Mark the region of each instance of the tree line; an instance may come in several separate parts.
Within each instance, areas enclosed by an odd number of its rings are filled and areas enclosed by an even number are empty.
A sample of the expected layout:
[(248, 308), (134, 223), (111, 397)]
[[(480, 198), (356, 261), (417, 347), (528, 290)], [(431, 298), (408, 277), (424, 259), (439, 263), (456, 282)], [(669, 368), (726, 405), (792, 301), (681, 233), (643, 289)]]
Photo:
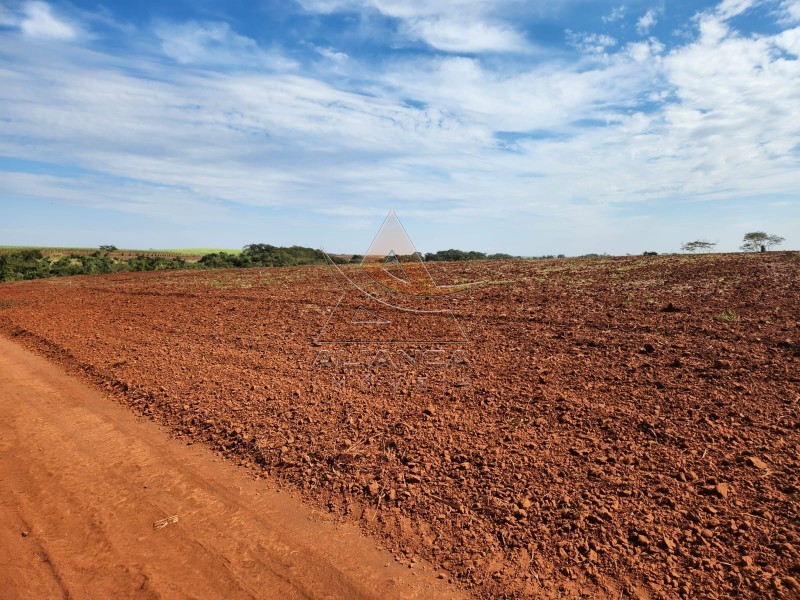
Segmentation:
[[(221, 252), (208, 254), (202, 257), (198, 262), (200, 266), (208, 268), (237, 268), (260, 267), (280, 267), (322, 264), (326, 262), (325, 253), (320, 250), (300, 246), (278, 247), (267, 244), (251, 244), (244, 247), (242, 253), (236, 254)], [(339, 257), (330, 257), (334, 262), (343, 263), (348, 261)]]
[[(16, 251), (0, 253), (0, 281), (26, 280), (62, 276), (124, 272), (181, 269), (273, 267), (283, 267), (327, 264), (326, 254), (321, 250), (300, 246), (282, 247), (259, 243), (245, 246), (241, 253), (217, 252), (206, 254), (196, 262), (189, 262), (181, 257), (167, 257), (142, 254), (132, 258), (124, 258), (110, 254), (119, 250), (113, 245), (104, 245), (91, 254), (72, 253), (47, 256), (40, 249), (23, 249)], [(459, 261), (515, 258), (503, 253), (489, 254), (473, 251), (450, 249), (418, 256), (420, 260), (435, 261)], [(330, 256), (330, 260), (339, 264), (351, 263), (356, 264), (362, 261), (362, 255), (354, 255), (350, 257)]]
[[(105, 245), (91, 254), (70, 253), (62, 256), (45, 256), (40, 249), (24, 249), (0, 254), (0, 281), (26, 280), (62, 276), (124, 272), (200, 268), (234, 268), (291, 266), (325, 264), (325, 256), (322, 251), (299, 246), (285, 248), (264, 244), (250, 244), (239, 254), (221, 252), (204, 255), (197, 263), (189, 262), (180, 256), (172, 257), (156, 256), (141, 254), (131, 258), (121, 258), (110, 255), (118, 249), (112, 245)], [(334, 262), (348, 262), (341, 258), (333, 257)]]
[(491, 254), (487, 255), (486, 253), (475, 251), (464, 251), (456, 249), (449, 249), (440, 251), (433, 253), (426, 253), (423, 260), (432, 262), (441, 261), (460, 261), (483, 260), (495, 260), (516, 258), (511, 255), (500, 253)]
[[(281, 247), (258, 243), (245, 246), (240, 254), (218, 252), (203, 255), (197, 263), (189, 262), (179, 256), (172, 257), (140, 255), (130, 258), (121, 258), (110, 255), (118, 249), (112, 245), (101, 246), (99, 250), (87, 255), (75, 253), (47, 256), (39, 249), (23, 249), (0, 254), (0, 281), (26, 280), (62, 276), (138, 271), (201, 268), (281, 267), (326, 264), (326, 256), (323, 251), (301, 246)], [(420, 259), (429, 262), (491, 260), (522, 258), (503, 253), (487, 254), (482, 252), (451, 249), (417, 255)], [(759, 231), (747, 233), (740, 249), (751, 252), (767, 251), (779, 246), (785, 239), (779, 236)], [(702, 239), (682, 244), (683, 252), (711, 251), (717, 244)], [(363, 258), (360, 254), (349, 257), (330, 256), (335, 263), (359, 263)], [(546, 255), (539, 258), (565, 258), (561, 255)], [(655, 255), (654, 251), (645, 255)]]
[(89, 255), (73, 253), (62, 256), (45, 256), (40, 249), (25, 249), (0, 254), (0, 281), (26, 280), (53, 277), (89, 274), (98, 274), (131, 271), (146, 271), (164, 269), (181, 269), (190, 267), (190, 263), (179, 257), (171, 258), (140, 255), (136, 257), (125, 259), (110, 257), (106, 251), (97, 251)]

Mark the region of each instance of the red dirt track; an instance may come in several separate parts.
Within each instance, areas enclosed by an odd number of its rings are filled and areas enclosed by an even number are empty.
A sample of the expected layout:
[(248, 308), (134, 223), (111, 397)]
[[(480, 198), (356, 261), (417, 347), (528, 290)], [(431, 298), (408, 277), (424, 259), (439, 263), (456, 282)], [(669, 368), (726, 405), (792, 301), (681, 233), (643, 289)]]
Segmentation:
[(431, 361), (404, 362), (385, 348), (345, 348), (344, 363), (334, 367), (319, 360), (322, 348), (313, 343), (342, 293), (325, 268), (160, 272), (67, 278), (0, 285), (0, 332), (84, 376), (133, 409), (164, 424), (186, 440), (203, 441), (241, 466), (278, 478), (302, 490), (308, 500), (378, 536), (404, 565), (425, 557), (480, 598), (535, 597), (758, 598), (800, 597), (800, 254), (766, 254), (429, 264), (437, 283), (487, 282), (484, 286), (452, 296), (452, 306), (470, 342), (459, 351), (469, 364), (447, 360), (437, 369)]
[[(369, 600), (373, 599), (426, 600), (432, 597), (461, 598), (426, 565), (412, 572), (392, 562), (392, 558), (351, 526), (312, 521), (305, 505), (213, 457), (207, 449), (169, 439), (157, 425), (143, 420), (41, 358), (0, 337), (0, 543), (0, 596), (5, 600), (207, 598), (277, 600)], [(178, 519), (157, 530), (153, 523), (174, 515)]]

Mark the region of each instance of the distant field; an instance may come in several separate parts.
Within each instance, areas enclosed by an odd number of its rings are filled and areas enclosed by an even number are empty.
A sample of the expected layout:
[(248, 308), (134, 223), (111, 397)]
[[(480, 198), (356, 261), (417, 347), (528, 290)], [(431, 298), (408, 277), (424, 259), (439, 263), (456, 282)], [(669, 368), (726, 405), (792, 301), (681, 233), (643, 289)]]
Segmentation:
[[(241, 253), (242, 249), (202, 248), (181, 248), (177, 249), (118, 249), (115, 253), (126, 254), (141, 254), (145, 255), (156, 254), (169, 254), (195, 256), (201, 256), (212, 253), (224, 252), (237, 255)], [(6, 253), (31, 249), (38, 249), (48, 254), (59, 253), (67, 254), (72, 252), (79, 253), (92, 253), (100, 248), (56, 247), (30, 246), (0, 246), (0, 253)]]
[(83, 248), (66, 248), (52, 247), (30, 246), (6, 246), (0, 245), (0, 253), (10, 253), (24, 250), (37, 249), (44, 251), (57, 251), (64, 252), (79, 251), (83, 252), (96, 250), (95, 249)]

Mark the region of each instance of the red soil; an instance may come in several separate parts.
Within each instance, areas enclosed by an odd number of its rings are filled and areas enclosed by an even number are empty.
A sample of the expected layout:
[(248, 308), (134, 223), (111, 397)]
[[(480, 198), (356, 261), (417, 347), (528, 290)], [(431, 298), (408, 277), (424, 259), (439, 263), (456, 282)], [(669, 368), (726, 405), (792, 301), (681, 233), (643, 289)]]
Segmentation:
[(487, 280), (488, 284), (449, 298), (470, 344), (428, 348), (436, 359), (405, 360), (402, 346), (319, 347), (312, 345), (342, 293), (323, 268), (136, 273), (4, 284), (0, 287), (0, 331), (89, 377), (135, 410), (171, 427), (179, 436), (204, 441), (244, 467), (271, 474), (302, 489), (308, 499), (383, 539), (401, 562), (424, 556), (482, 598), (579, 595), (665, 598), (796, 597), (800, 592), (800, 255), (788, 253), (753, 255), (488, 262), (429, 266), (440, 284)]
[(309, 519), (309, 509), (263, 480), (253, 481), (248, 472), (217, 458), (199, 444), (189, 446), (168, 438), (157, 424), (146, 422), (43, 359), (0, 336), (0, 508), (0, 596), (5, 600), (159, 599), (182, 598), (293, 600), (421, 600), (464, 597), (424, 563), (412, 571), (392, 562), (391, 556), (351, 526)]

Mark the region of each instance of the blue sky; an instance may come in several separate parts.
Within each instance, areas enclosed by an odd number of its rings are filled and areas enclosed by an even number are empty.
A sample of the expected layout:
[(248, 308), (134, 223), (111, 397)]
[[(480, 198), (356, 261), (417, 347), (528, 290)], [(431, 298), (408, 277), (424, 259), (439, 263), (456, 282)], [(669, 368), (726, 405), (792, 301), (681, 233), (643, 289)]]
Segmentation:
[(666, 252), (696, 238), (717, 241), (721, 250), (735, 250), (746, 232), (760, 229), (786, 237), (785, 247), (800, 249), (800, 0), (647, 1), (565, 0), (356, 0), (57, 2), (7, 0), (0, 5), (0, 245), (36, 245), (148, 247), (238, 247), (253, 242), (321, 247), (337, 252), (361, 252), (368, 246), (389, 210), (395, 210), (420, 251), (453, 247), (523, 255)]

